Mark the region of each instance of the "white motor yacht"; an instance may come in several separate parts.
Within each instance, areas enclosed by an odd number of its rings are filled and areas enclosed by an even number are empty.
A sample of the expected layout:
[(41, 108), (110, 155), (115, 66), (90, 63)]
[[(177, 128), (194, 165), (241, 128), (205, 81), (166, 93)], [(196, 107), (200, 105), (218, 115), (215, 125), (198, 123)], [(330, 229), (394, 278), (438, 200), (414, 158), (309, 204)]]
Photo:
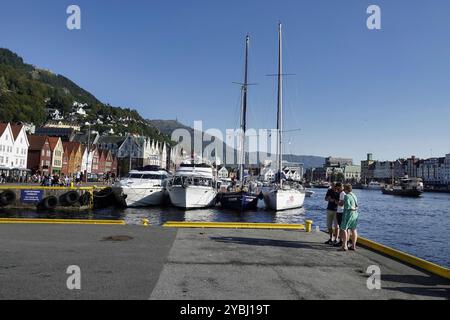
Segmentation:
[(194, 161), (189, 161), (181, 164), (179, 168), (171, 179), (168, 181), (167, 190), (171, 201), (174, 206), (187, 209), (208, 207), (214, 205), (217, 194), (216, 180), (213, 174), (213, 169), (211, 165), (204, 163), (197, 163)]
[(154, 206), (162, 204), (164, 200), (165, 190), (165, 181), (169, 176), (168, 172), (159, 168), (159, 167), (148, 166), (142, 170), (133, 170), (129, 172), (129, 175), (114, 184), (113, 189), (117, 199), (124, 205), (128, 207), (135, 207)]

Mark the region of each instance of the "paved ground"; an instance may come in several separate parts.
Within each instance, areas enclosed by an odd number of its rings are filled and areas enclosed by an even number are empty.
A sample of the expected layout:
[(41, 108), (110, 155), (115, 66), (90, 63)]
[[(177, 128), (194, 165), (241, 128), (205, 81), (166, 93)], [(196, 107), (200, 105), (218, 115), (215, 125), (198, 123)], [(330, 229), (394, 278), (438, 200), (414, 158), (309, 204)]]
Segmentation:
[[(326, 237), (323, 233), (307, 233), (296, 231), (202, 229), (165, 229), (160, 227), (122, 226), (22, 225), (0, 225), (0, 299), (170, 299), (403, 299), (448, 299), (450, 295), (450, 282), (424, 273), (362, 248), (357, 252), (338, 252), (333, 248), (322, 244)], [(79, 265), (82, 273), (82, 291), (69, 291), (66, 286), (66, 268), (70, 265)], [(369, 265), (379, 265), (382, 273), (382, 290), (368, 290), (366, 284), (367, 276), (365, 272)], [(104, 237), (126, 235), (134, 238), (127, 241), (104, 241)]]
[[(0, 299), (148, 299), (158, 279), (177, 231), (158, 228), (147, 228), (139, 226), (58, 225), (0, 225)], [(81, 290), (67, 290), (66, 282), (69, 275), (65, 273), (69, 265), (78, 265), (81, 269)], [(111, 236), (130, 236), (134, 239), (126, 241), (104, 241)]]

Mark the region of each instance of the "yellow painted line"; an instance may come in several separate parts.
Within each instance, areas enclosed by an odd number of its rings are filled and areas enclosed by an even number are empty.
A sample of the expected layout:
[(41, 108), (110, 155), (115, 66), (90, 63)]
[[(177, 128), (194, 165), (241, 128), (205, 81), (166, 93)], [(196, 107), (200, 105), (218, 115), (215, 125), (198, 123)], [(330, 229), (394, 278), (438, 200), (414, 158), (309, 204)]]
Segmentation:
[(126, 224), (124, 220), (94, 220), (72, 219), (44, 219), (14, 218), (0, 218), (0, 224), (76, 224), (81, 225), (79, 224), (88, 225), (124, 225)]
[(364, 246), (373, 250), (387, 255), (396, 259), (434, 274), (445, 278), (450, 280), (450, 269), (443, 267), (433, 263), (403, 252), (364, 238), (358, 236), (358, 243)]
[(302, 224), (287, 224), (265, 223), (246, 223), (224, 222), (182, 222), (172, 221), (164, 224), (163, 227), (178, 228), (221, 228), (244, 229), (277, 229), (300, 230), (304, 230), (305, 226)]

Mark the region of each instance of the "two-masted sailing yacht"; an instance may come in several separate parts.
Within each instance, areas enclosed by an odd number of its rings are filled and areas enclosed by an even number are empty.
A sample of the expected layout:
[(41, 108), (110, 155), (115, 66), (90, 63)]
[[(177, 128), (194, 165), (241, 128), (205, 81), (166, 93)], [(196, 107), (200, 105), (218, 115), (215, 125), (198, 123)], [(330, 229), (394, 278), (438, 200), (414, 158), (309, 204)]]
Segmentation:
[(246, 185), (244, 180), (245, 160), (245, 138), (247, 115), (247, 110), (248, 80), (248, 55), (250, 38), (247, 34), (245, 49), (245, 62), (244, 83), (241, 84), (242, 99), (241, 104), (241, 136), (240, 143), (241, 147), (239, 175), (239, 181), (237, 185), (232, 187), (234, 189), (224, 192), (219, 195), (219, 200), (223, 208), (243, 211), (245, 210), (256, 209), (259, 195), (249, 190), (250, 186), (249, 184)]
[(283, 87), (282, 48), (282, 26), (280, 22), (278, 26), (278, 71), (277, 75), (278, 79), (278, 89), (277, 112), (277, 155), (278, 159), (277, 164), (278, 167), (276, 177), (276, 182), (272, 187), (272, 189), (264, 194), (264, 199), (267, 207), (274, 210), (281, 210), (292, 209), (302, 207), (305, 199), (305, 191), (292, 187), (283, 181), (283, 170), (282, 166), (283, 156), (283, 140), (282, 142), (283, 134)]

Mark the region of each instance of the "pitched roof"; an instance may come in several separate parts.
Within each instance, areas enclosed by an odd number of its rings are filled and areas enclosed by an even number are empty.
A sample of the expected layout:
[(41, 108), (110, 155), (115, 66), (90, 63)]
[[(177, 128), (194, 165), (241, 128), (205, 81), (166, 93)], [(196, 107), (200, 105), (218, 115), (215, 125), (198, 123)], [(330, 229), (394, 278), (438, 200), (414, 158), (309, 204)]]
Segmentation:
[(34, 151), (38, 151), (42, 150), (46, 140), (47, 140), (47, 137), (45, 136), (28, 135), (28, 140), (30, 144), (29, 149), (29, 150)]
[(8, 125), (8, 123), (0, 123), (0, 136), (3, 134), (6, 129)]
[(20, 124), (21, 125), (11, 125), (11, 129), (13, 133), (14, 139), (14, 140), (17, 139), (17, 138), (21, 131), (24, 126)]
[(63, 142), (63, 146), (65, 151), (66, 152), (70, 155), (71, 153), (76, 152), (81, 145), (79, 142)]
[(57, 145), (60, 138), (58, 137), (48, 137), (49, 142), (51, 151), (54, 151)]

